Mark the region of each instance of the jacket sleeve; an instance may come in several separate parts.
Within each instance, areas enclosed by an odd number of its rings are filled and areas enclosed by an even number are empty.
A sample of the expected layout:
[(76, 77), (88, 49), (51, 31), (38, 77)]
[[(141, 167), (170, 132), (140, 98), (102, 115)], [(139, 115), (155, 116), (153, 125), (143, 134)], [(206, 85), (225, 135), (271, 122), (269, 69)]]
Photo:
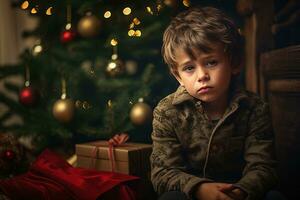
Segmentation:
[(209, 182), (210, 180), (201, 178), (187, 173), (181, 153), (181, 145), (177, 138), (173, 128), (175, 124), (170, 123), (172, 117), (167, 117), (164, 112), (160, 110), (159, 106), (154, 110), (153, 129), (152, 135), (153, 145), (153, 151), (150, 158), (151, 164), (151, 180), (155, 190), (159, 195), (165, 192), (175, 190), (184, 192), (188, 197), (192, 197), (193, 190), (195, 186), (203, 182)]
[(246, 165), (243, 172), (243, 176), (236, 185), (246, 191), (248, 194), (247, 200), (253, 200), (262, 199), (266, 192), (276, 185), (278, 180), (276, 173), (276, 165), (274, 143), (274, 137), (271, 118), (268, 105), (264, 102), (260, 102), (253, 110), (249, 120), (249, 133), (246, 140), (245, 145), (245, 152), (244, 156), (246, 163)]

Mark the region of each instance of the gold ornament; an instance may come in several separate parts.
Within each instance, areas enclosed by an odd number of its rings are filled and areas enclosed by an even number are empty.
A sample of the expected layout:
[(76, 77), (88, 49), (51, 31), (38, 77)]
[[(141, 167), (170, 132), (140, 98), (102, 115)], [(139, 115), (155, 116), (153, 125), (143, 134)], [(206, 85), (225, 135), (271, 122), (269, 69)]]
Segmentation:
[(138, 125), (143, 125), (151, 121), (152, 119), (152, 111), (151, 107), (147, 104), (142, 102), (137, 102), (132, 108), (130, 112), (130, 118), (133, 124)]
[(60, 99), (56, 101), (53, 107), (53, 116), (59, 121), (65, 123), (69, 122), (73, 119), (75, 108), (74, 102), (70, 99)]
[(120, 75), (124, 73), (124, 69), (125, 69), (123, 62), (119, 59), (112, 59), (108, 64), (106, 68), (106, 70), (107, 74), (111, 77), (115, 77)]
[(79, 34), (84, 37), (93, 37), (99, 34), (101, 27), (101, 21), (94, 15), (88, 15), (84, 17), (80, 19), (80, 20), (77, 27)]

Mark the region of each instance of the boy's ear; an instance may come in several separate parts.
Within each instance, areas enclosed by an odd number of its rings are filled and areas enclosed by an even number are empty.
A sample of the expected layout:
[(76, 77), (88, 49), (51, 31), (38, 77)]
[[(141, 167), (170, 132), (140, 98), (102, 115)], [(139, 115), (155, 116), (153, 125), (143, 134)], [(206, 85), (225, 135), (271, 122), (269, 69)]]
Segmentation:
[(182, 81), (177, 70), (178, 69), (171, 69), (171, 72), (172, 74), (180, 84), (181, 85), (183, 85)]

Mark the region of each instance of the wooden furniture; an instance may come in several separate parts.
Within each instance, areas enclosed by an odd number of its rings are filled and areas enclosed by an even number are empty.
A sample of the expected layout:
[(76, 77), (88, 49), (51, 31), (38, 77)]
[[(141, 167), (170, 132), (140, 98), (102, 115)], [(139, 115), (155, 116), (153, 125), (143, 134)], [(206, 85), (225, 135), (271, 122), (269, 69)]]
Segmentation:
[(276, 146), (276, 150), (278, 161), (278, 173), (280, 180), (280, 190), (290, 199), (300, 199), (300, 194), (297, 189), (300, 188), (300, 45), (296, 45), (285, 48), (272, 51), (262, 54), (260, 65), (260, 90), (263, 96), (267, 99), (270, 104), (275, 135)]
[[(300, 194), (298, 190), (300, 183), (300, 95), (300, 39), (298, 34), (300, 25), (299, 21), (300, 5), (300, 1), (296, 0), (286, 0), (280, 4), (280, 2), (275, 0), (237, 0), (237, 11), (243, 18), (244, 24), (242, 33), (245, 38), (245, 85), (248, 90), (258, 93), (268, 101), (270, 105), (275, 136), (276, 148), (276, 152), (278, 160), (279, 189), (289, 200), (300, 199)], [(276, 17), (276, 24), (273, 23)]]

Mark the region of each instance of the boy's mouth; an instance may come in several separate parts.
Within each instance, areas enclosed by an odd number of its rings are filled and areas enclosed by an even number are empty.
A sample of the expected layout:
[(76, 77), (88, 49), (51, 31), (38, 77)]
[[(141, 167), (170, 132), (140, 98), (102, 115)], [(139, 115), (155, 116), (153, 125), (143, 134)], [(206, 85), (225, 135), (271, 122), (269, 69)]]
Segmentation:
[(205, 87), (201, 87), (197, 92), (201, 94), (203, 94), (208, 92), (213, 88), (209, 86), (203, 86)]

